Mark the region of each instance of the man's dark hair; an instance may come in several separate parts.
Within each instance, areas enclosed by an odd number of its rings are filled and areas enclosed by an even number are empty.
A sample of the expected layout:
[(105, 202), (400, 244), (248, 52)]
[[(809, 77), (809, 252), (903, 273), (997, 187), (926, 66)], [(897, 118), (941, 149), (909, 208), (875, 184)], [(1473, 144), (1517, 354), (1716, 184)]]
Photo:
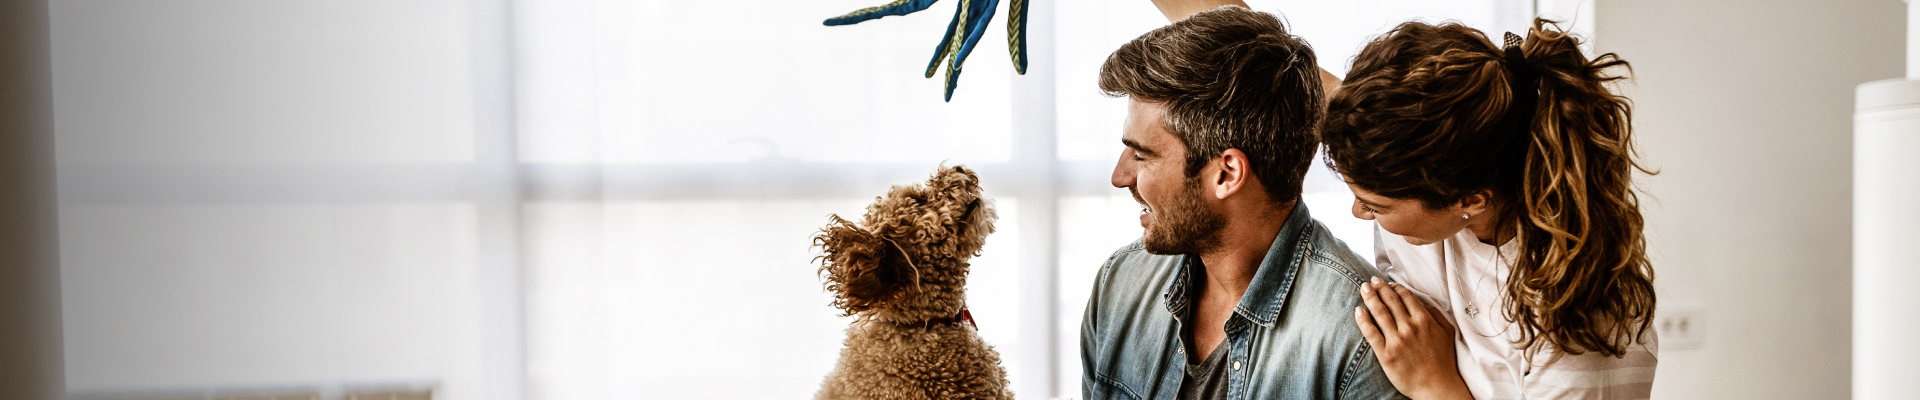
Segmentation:
[(1322, 86), (1314, 55), (1308, 43), (1289, 33), (1283, 23), (1273, 15), (1232, 6), (1205, 11), (1143, 35), (1110, 54), (1100, 70), (1100, 87), (1108, 96), (1125, 96), (1166, 106), (1165, 127), (1179, 137), (1188, 150), (1185, 162), (1187, 176), (1197, 175), (1206, 163), (1228, 149), (1239, 149), (1248, 156), (1252, 174), (1265, 186), (1268, 197), (1277, 203), (1295, 200), (1300, 194), (1303, 179), (1319, 143), (1316, 130), (1324, 115)]

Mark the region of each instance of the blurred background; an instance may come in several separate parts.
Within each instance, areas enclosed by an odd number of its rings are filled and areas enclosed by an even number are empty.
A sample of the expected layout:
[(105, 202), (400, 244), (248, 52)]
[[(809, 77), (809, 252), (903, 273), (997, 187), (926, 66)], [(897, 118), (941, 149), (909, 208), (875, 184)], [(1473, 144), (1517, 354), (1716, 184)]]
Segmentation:
[[(982, 334), (1001, 354), (1017, 394), (1024, 398), (1079, 397), (1078, 328), (1093, 273), (1111, 251), (1139, 237), (1136, 203), (1108, 182), (1126, 101), (1102, 96), (1096, 87), (1097, 69), (1110, 50), (1167, 22), (1148, 1), (1032, 1), (1028, 73), (1013, 74), (998, 17), (968, 63), (952, 102), (941, 102), (941, 80), (920, 77), (955, 1), (915, 14), (829, 29), (821, 21), (883, 0), (689, 2), (645, 0), (5, 0), (8, 64), (6, 125), (41, 134), (8, 138), (5, 161), (7, 253), (32, 255), (7, 274), (8, 338), (16, 338), (15, 384), (71, 399), (809, 399), (837, 358), (846, 325), (822, 289), (809, 238), (833, 214), (855, 216), (890, 185), (921, 181), (940, 163), (974, 166), (1000, 209), (1000, 228), (974, 263), (968, 297)], [(1520, 31), (1535, 14), (1562, 20), (1599, 52), (1616, 52), (1633, 64), (1634, 80), (1620, 88), (1635, 101), (1640, 150), (1659, 175), (1640, 177), (1660, 300), (1662, 347), (1655, 399), (1846, 398), (1852, 393), (1852, 100), (1854, 84), (1902, 76), (1904, 4), (1896, 0), (1707, 2), (1658, 0), (1248, 0), (1255, 9), (1279, 14), (1316, 49), (1321, 66), (1340, 76), (1364, 41), (1408, 19), (1453, 20), (1491, 32)], [(1361, 254), (1371, 254), (1370, 224), (1351, 217), (1345, 185), (1316, 164), (1304, 194), (1312, 213)]]

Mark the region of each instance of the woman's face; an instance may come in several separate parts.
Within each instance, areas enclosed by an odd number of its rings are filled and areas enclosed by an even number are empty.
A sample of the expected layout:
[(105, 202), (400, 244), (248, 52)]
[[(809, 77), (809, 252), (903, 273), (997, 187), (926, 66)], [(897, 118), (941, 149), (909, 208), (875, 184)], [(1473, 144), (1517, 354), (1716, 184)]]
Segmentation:
[(1461, 205), (1477, 199), (1471, 199), (1440, 209), (1430, 209), (1416, 199), (1396, 199), (1379, 195), (1347, 182), (1355, 196), (1355, 202), (1352, 209), (1354, 216), (1361, 219), (1376, 221), (1384, 230), (1404, 237), (1410, 244), (1419, 245), (1435, 243), (1453, 236), (1473, 222), (1473, 216), (1481, 207)]

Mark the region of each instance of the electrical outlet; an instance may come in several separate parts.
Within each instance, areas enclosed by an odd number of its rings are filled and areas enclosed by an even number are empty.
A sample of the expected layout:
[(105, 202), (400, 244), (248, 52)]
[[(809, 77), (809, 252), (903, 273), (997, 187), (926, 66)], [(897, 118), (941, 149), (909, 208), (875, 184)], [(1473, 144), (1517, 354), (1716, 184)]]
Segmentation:
[(1654, 322), (1654, 327), (1657, 332), (1660, 349), (1694, 349), (1702, 347), (1705, 336), (1705, 326), (1704, 309), (1696, 305), (1662, 305), (1661, 310), (1657, 312)]

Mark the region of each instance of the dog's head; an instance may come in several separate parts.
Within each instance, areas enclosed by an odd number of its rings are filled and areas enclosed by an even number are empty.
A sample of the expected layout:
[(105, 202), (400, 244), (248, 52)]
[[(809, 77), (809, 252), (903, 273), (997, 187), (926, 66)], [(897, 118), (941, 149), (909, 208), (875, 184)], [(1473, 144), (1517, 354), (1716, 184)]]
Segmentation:
[(868, 207), (862, 222), (857, 224), (833, 214), (830, 224), (814, 237), (815, 245), (821, 248), (822, 272), (825, 276), (827, 289), (835, 294), (834, 306), (843, 310), (845, 315), (866, 314), (888, 320), (903, 322), (953, 316), (965, 305), (964, 288), (969, 267), (968, 260), (979, 252), (986, 236), (992, 232), (995, 215), (991, 202), (982, 197), (977, 176), (963, 166), (942, 167), (923, 185), (899, 185)]

